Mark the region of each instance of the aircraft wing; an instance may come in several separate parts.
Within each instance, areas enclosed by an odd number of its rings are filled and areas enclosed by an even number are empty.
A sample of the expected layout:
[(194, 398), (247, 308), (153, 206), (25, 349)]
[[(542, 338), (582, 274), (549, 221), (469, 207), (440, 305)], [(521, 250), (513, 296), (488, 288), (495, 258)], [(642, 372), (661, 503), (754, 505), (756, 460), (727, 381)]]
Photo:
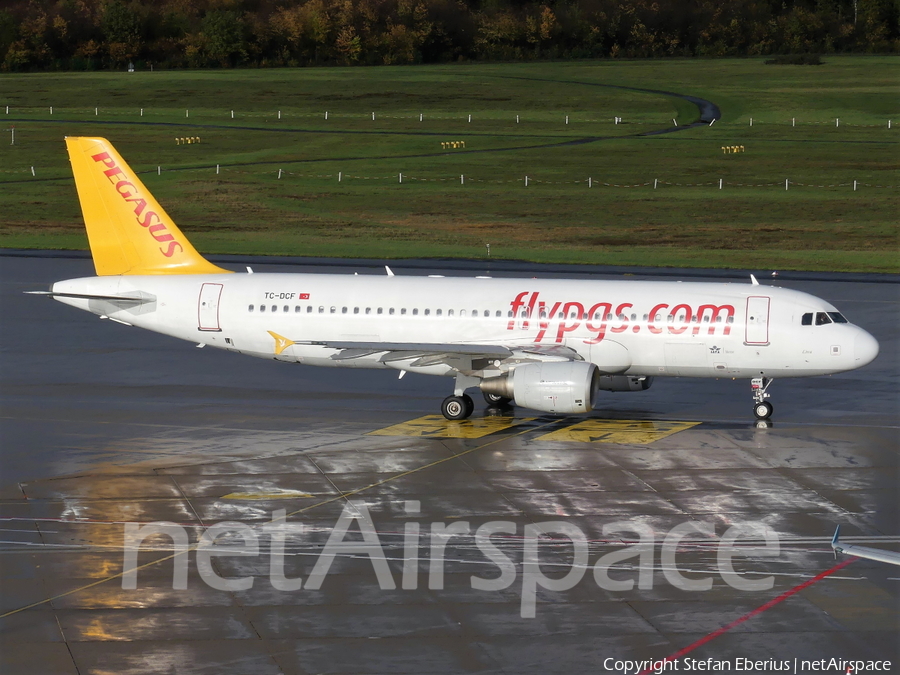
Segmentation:
[(878, 561), (896, 565), (900, 565), (900, 553), (881, 549), (852, 545), (847, 545), (839, 543), (839, 536), (840, 526), (837, 526), (835, 533), (832, 540), (832, 547), (835, 552)]
[(537, 344), (515, 345), (503, 345), (444, 343), (400, 343), (377, 342), (325, 341), (297, 341), (293, 344), (316, 345), (341, 350), (330, 357), (338, 362), (379, 354), (383, 354), (380, 360), (385, 363), (415, 359), (411, 366), (422, 367), (457, 360), (461, 357), (474, 359), (507, 360), (512, 362), (547, 361), (561, 361), (584, 360), (575, 350), (561, 345), (543, 345)]

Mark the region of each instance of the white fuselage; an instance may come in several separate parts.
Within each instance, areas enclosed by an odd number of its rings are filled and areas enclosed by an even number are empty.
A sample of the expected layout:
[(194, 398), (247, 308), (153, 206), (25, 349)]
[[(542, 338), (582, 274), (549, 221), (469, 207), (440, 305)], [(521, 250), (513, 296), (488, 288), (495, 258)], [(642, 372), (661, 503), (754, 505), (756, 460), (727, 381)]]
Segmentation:
[[(448, 363), (416, 366), (414, 359), (384, 362), (378, 352), (350, 359), (333, 360), (340, 350), (312, 342), (498, 345), (509, 347), (534, 345), (567, 347), (608, 374), (741, 378), (814, 376), (846, 371), (868, 364), (878, 353), (878, 344), (865, 330), (848, 323), (803, 324), (803, 315), (838, 312), (831, 304), (805, 293), (776, 287), (744, 284), (637, 281), (606, 281), (300, 274), (224, 274), (95, 277), (56, 282), (52, 292), (91, 295), (143, 295), (141, 303), (57, 296), (59, 301), (123, 322), (190, 341), (255, 356), (311, 365), (401, 369), (439, 375), (457, 374)], [(277, 335), (294, 343), (276, 354)]]

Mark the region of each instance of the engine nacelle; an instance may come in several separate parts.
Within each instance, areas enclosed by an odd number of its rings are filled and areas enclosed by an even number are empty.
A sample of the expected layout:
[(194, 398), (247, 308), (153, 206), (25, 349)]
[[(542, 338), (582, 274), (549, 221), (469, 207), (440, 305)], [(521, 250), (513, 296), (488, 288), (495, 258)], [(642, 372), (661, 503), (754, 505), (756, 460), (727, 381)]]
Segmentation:
[(642, 391), (647, 389), (652, 385), (653, 377), (641, 377), (621, 375), (613, 376), (599, 376), (598, 389), (605, 391), (618, 392), (625, 392)]
[(572, 362), (546, 362), (521, 365), (500, 377), (487, 379), (481, 382), (480, 387), (484, 392), (494, 394), (515, 400), (516, 404), (523, 407), (551, 413), (584, 413), (593, 409), (601, 375), (596, 365), (587, 362), (576, 361)]

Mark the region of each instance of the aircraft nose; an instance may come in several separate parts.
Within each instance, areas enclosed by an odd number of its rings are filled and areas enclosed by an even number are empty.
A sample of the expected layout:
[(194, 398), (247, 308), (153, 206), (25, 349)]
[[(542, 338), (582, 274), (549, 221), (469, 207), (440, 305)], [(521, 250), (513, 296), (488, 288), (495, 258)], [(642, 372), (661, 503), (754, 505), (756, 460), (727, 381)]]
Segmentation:
[(879, 344), (875, 338), (866, 331), (860, 329), (854, 339), (854, 356), (856, 368), (866, 365), (874, 360), (879, 352)]

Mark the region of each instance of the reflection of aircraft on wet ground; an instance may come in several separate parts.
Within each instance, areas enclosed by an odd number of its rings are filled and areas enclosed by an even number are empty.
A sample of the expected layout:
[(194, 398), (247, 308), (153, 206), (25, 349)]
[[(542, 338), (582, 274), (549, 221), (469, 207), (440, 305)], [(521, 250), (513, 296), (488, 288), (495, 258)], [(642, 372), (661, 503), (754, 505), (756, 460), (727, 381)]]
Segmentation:
[(379, 276), (300, 274), (233, 274), (208, 262), (198, 253), (108, 141), (98, 138), (67, 138), (67, 144), (98, 277), (58, 281), (47, 294), (60, 301), (112, 320), (235, 352), (292, 363), (363, 368), (379, 368), (455, 377), (454, 394), (443, 401), (442, 412), (449, 419), (465, 419), (475, 406), (465, 390), (479, 387), (490, 404), (512, 403), (545, 412), (584, 413), (594, 408), (598, 391), (641, 391), (659, 376), (750, 378), (756, 418), (767, 419), (773, 411), (766, 392), (773, 378), (822, 375), (855, 369), (875, 359), (879, 345), (868, 332), (850, 323), (828, 302), (802, 292), (753, 284), (416, 277)]
[(839, 540), (840, 526), (837, 526), (831, 544), (835, 554), (840, 553), (847, 555), (879, 561), (896, 565), (900, 565), (900, 553), (881, 549), (845, 544), (841, 544)]

